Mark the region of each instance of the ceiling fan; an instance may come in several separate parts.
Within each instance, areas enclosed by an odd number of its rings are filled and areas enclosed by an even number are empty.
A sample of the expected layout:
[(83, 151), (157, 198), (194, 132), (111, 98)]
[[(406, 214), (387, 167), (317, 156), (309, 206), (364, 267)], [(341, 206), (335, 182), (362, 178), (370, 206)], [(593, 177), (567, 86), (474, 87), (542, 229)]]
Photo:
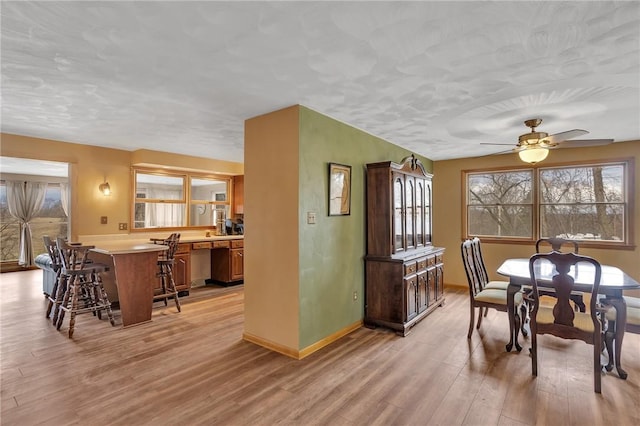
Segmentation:
[[(613, 142), (613, 139), (569, 140), (589, 133), (587, 130), (575, 129), (550, 135), (545, 132), (536, 131), (536, 129), (543, 121), (539, 118), (525, 120), (524, 124), (531, 129), (531, 132), (519, 136), (517, 146), (509, 151), (518, 152), (520, 159), (529, 163), (536, 163), (543, 160), (547, 157), (549, 149), (594, 146), (607, 144)], [(510, 144), (486, 143), (481, 143), (488, 145), (512, 145)]]

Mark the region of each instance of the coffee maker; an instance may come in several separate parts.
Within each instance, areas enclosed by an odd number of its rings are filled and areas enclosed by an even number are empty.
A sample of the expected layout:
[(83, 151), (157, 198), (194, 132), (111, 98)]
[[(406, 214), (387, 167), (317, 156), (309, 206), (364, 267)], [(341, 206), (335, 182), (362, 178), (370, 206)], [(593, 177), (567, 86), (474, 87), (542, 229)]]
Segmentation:
[(214, 235), (221, 236), (227, 235), (226, 224), (226, 211), (222, 209), (214, 209), (214, 218), (216, 230)]
[(226, 231), (227, 235), (243, 235), (244, 233), (244, 227), (242, 219), (238, 219), (237, 221), (234, 221), (230, 219), (227, 219), (225, 223)]

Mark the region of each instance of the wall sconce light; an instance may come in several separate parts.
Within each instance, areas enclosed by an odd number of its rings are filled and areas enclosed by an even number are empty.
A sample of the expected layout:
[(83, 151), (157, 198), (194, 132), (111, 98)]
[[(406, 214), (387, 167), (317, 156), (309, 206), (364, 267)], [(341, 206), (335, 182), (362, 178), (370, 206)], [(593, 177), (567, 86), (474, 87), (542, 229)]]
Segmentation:
[(105, 196), (109, 196), (111, 195), (111, 191), (109, 183), (105, 181), (105, 182), (99, 185), (99, 189), (101, 193)]

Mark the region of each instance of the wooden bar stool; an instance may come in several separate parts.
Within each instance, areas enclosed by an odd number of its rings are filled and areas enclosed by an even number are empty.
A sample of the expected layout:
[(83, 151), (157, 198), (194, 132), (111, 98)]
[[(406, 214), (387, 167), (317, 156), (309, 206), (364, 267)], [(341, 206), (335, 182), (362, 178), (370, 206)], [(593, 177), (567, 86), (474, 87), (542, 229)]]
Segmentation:
[[(51, 265), (55, 274), (54, 284), (50, 294), (47, 296), (48, 300), (48, 305), (46, 311), (46, 317), (49, 318), (53, 308), (57, 304), (58, 298), (58, 289), (60, 285), (61, 269), (61, 264), (56, 242), (51, 240), (49, 236), (45, 235), (43, 238), (44, 244), (51, 261)], [(63, 291), (60, 297), (60, 301), (62, 298)], [(65, 283), (61, 286), (64, 287)]]
[(60, 329), (66, 312), (70, 312), (69, 331), (68, 329), (69, 338), (73, 337), (76, 315), (80, 313), (91, 312), (101, 320), (101, 312), (105, 310), (112, 326), (115, 325), (112, 309), (102, 282), (101, 273), (109, 268), (104, 264), (91, 262), (88, 258), (88, 253), (95, 246), (86, 246), (68, 243), (62, 238), (57, 238), (56, 243), (61, 264), (61, 284), (63, 276), (66, 284), (62, 298), (57, 308), (57, 319), (54, 313), (54, 319), (57, 329)]
[(180, 233), (174, 233), (165, 239), (150, 239), (155, 244), (161, 244), (169, 246), (167, 250), (159, 254), (157, 263), (158, 269), (156, 276), (160, 278), (161, 289), (161, 293), (154, 296), (153, 301), (163, 300), (166, 307), (168, 304), (168, 299), (173, 298), (178, 312), (181, 312), (180, 302), (173, 275), (173, 269), (175, 254), (177, 250), (180, 238)]

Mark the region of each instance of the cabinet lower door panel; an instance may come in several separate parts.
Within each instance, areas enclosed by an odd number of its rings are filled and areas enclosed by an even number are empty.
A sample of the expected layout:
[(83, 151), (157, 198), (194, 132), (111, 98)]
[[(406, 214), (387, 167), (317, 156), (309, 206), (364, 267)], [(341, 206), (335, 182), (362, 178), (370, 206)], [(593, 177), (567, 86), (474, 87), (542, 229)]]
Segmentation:
[(436, 275), (436, 271), (433, 267), (427, 271), (427, 276), (428, 298), (428, 305), (431, 306), (436, 302), (437, 298), (436, 293), (437, 295), (436, 282), (437, 282)]
[(442, 264), (441, 264), (437, 266), (436, 271), (436, 296), (437, 300), (441, 300), (444, 296), (444, 269)]
[(427, 285), (428, 278), (428, 274), (424, 271), (420, 271), (417, 276), (418, 280), (417, 299), (418, 297), (418, 313), (420, 313), (427, 309), (428, 305), (428, 283)]
[(417, 292), (417, 275), (410, 276), (412, 277), (405, 278), (404, 282), (405, 292), (406, 294), (405, 303), (406, 310), (405, 321), (409, 321), (416, 317), (418, 313)]

